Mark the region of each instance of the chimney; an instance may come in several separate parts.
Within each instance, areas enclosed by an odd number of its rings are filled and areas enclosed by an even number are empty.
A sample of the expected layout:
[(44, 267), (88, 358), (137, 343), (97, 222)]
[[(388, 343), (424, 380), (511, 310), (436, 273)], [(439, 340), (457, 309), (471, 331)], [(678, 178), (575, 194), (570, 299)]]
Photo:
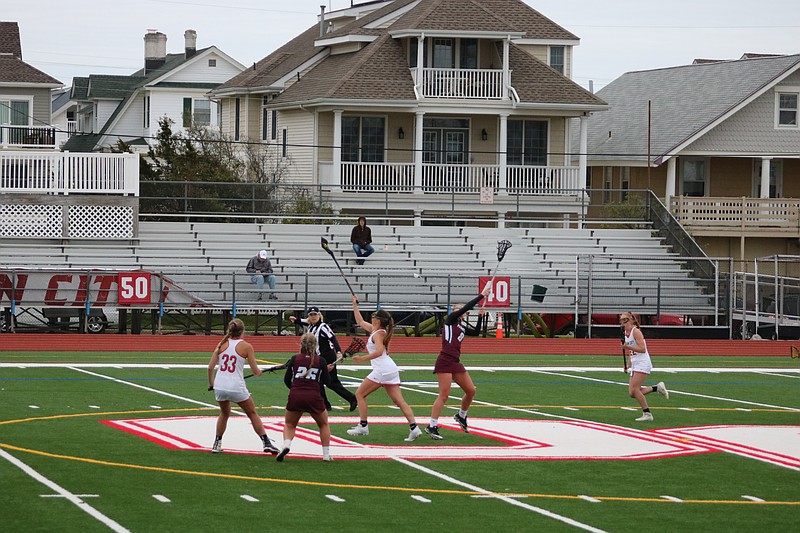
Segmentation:
[(149, 29), (144, 37), (145, 45), (145, 63), (144, 68), (145, 74), (159, 68), (165, 64), (166, 60), (166, 48), (167, 36), (164, 34), (154, 29)]
[(325, 5), (320, 5), (321, 12), (320, 15), (320, 26), (319, 31), (320, 37), (323, 37), (325, 33)]
[(196, 52), (197, 32), (191, 29), (187, 29), (184, 34), (185, 44), (185, 56), (187, 59), (193, 56)]

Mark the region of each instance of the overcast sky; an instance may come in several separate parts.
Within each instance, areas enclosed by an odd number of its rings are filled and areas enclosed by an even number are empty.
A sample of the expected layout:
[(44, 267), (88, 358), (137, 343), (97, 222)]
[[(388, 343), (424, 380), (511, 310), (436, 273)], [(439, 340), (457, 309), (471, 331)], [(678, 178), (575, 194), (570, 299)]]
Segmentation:
[[(69, 86), (74, 76), (97, 74), (127, 75), (142, 67), (144, 50), (143, 35), (150, 29), (156, 29), (168, 35), (167, 51), (174, 54), (183, 50), (185, 29), (196, 29), (198, 49), (213, 45), (248, 67), (315, 23), (321, 5), (334, 10), (349, 7), (351, 0), (137, 0), (130, 2), (111, 0), (0, 0), (0, 20), (19, 22), (24, 60)], [(688, 64), (695, 58), (735, 59), (746, 52), (800, 54), (800, 11), (795, 0), (523, 0), (529, 5), (579, 37), (581, 41), (575, 52), (573, 79), (585, 88), (593, 81), (594, 90), (598, 90), (625, 72)]]

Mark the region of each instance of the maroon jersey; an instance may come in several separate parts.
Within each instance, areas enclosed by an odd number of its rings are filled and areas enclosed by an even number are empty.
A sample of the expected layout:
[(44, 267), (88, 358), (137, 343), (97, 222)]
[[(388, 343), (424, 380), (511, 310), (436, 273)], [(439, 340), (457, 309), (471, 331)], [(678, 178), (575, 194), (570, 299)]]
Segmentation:
[(321, 357), (315, 355), (313, 365), (309, 370), (311, 357), (307, 355), (297, 354), (288, 361), (284, 378), (284, 382), (290, 391), (286, 407), (287, 411), (319, 413), (325, 411), (325, 405), (320, 390), (320, 382), (330, 384), (330, 377), (327, 370), (327, 366)]
[(460, 319), (460, 317), (474, 307), (484, 296), (478, 295), (459, 310), (448, 315), (445, 321), (442, 332), (442, 347), (434, 368), (434, 373), (456, 373), (465, 372), (466, 370), (460, 362), (461, 348), (461, 344), (465, 336), (470, 333)]

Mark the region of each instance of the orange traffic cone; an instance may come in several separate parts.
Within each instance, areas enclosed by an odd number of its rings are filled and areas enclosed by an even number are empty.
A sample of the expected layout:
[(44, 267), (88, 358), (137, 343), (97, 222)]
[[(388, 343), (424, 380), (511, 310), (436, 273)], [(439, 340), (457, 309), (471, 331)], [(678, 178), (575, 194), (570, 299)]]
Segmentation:
[(497, 315), (496, 334), (496, 338), (498, 339), (502, 339), (503, 337), (503, 316), (501, 312), (498, 312)]

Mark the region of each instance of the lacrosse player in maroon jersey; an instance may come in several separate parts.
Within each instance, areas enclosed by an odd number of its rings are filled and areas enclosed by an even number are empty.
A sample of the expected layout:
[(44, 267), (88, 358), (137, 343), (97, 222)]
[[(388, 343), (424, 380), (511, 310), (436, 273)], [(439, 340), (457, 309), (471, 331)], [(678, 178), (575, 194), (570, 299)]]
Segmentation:
[(327, 411), (321, 393), (320, 383), (329, 384), (330, 379), (325, 362), (317, 353), (317, 341), (314, 333), (305, 333), (301, 338), (301, 349), (299, 354), (295, 355), (288, 361), (283, 381), (290, 390), (285, 413), (284, 438), (283, 448), (277, 457), (277, 461), (281, 462), (290, 450), (292, 440), (295, 435), (297, 425), (303, 412), (308, 412), (318, 425), (324, 461), (331, 461), (330, 450), (330, 431)]
[(443, 439), (438, 430), (438, 419), (447, 401), (454, 380), (464, 392), (459, 412), (454, 415), (454, 419), (465, 433), (469, 433), (467, 421), (468, 411), (476, 393), (476, 389), (467, 370), (460, 361), (462, 340), (466, 334), (477, 335), (481, 327), (484, 310), (480, 308), (478, 321), (474, 329), (463, 322), (463, 316), (491, 292), (491, 284), (487, 283), (482, 292), (474, 298), (462, 306), (456, 306), (446, 318), (442, 332), (442, 347), (434, 367), (434, 372), (437, 376), (439, 393), (433, 404), (429, 425), (425, 428), (425, 432), (435, 440)]

